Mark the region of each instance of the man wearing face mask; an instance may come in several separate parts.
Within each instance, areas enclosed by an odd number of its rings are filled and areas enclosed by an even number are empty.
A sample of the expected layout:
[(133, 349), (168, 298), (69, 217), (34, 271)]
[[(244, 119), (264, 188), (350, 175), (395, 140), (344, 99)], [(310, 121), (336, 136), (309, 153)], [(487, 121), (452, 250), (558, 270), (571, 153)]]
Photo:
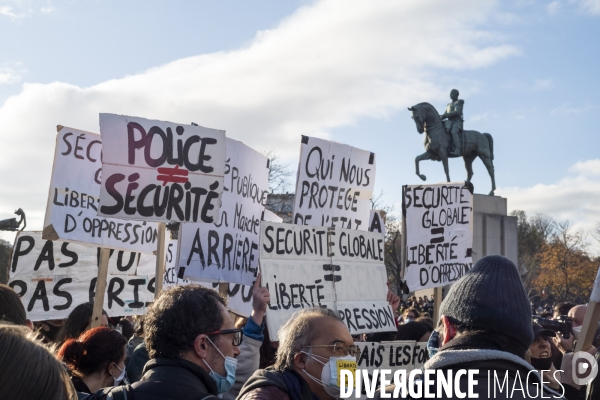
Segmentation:
[(541, 325), (533, 323), (532, 327), (534, 334), (534, 340), (529, 349), (530, 363), (543, 377), (545, 383), (551, 388), (560, 392), (562, 389), (559, 383), (560, 375), (557, 371), (553, 363), (553, 360), (549, 338), (557, 337), (555, 331), (544, 329)]
[(240, 354), (239, 348), (242, 338), (242, 329), (236, 329), (226, 307), (224, 299), (215, 291), (199, 285), (177, 286), (161, 293), (157, 300), (152, 304), (144, 320), (145, 341), (151, 361), (145, 365), (142, 379), (132, 385), (133, 399), (139, 400), (196, 399), (217, 399), (217, 395), (230, 389), (235, 380), (237, 361), (236, 357)]
[(279, 342), (276, 365), (256, 372), (246, 383), (238, 396), (238, 400), (331, 400), (340, 397), (340, 384), (337, 380), (341, 368), (356, 369), (356, 357), (359, 350), (353, 343), (353, 339), (346, 325), (342, 323), (334, 312), (327, 309), (315, 308), (298, 311), (290, 319), (278, 332)]

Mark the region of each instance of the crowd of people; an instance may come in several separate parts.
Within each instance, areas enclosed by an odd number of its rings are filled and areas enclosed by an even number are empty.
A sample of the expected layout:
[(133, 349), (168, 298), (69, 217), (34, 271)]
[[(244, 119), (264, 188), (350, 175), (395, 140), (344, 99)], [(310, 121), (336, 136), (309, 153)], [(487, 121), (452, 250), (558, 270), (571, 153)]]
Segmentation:
[[(572, 400), (600, 398), (596, 380), (582, 387), (574, 382), (571, 369), (575, 342), (580, 332), (586, 310), (586, 305), (556, 304), (548, 320), (571, 321), (565, 324), (532, 323), (532, 308), (516, 268), (512, 262), (500, 256), (488, 256), (478, 261), (473, 268), (451, 287), (441, 304), (438, 321), (433, 321), (433, 298), (413, 298), (403, 302), (390, 290), (387, 300), (398, 313), (397, 331), (354, 336), (333, 310), (319, 308), (301, 309), (276, 332), (278, 341), (273, 341), (265, 327), (266, 311), (271, 298), (268, 290), (256, 284), (253, 289), (252, 312), (247, 318), (236, 318), (228, 311), (226, 301), (214, 290), (195, 284), (176, 286), (162, 292), (143, 316), (110, 319), (104, 312), (100, 326), (92, 327), (93, 303), (78, 305), (65, 321), (30, 321), (17, 294), (8, 286), (0, 285), (0, 399), (59, 399), (118, 399), (151, 400), (157, 399), (324, 400), (339, 398), (340, 392), (335, 366), (340, 362), (355, 362), (361, 353), (356, 341), (412, 340), (426, 343), (430, 359), (424, 364), (424, 370), (478, 369), (476, 392), (480, 398), (488, 398), (486, 381), (492, 372), (507, 379), (506, 389), (493, 397), (510, 398), (508, 390), (516, 385), (519, 376), (528, 377), (526, 390), (517, 392), (517, 398), (549, 397)], [(597, 357), (597, 340), (586, 351)], [(466, 385), (466, 375), (456, 381)]]

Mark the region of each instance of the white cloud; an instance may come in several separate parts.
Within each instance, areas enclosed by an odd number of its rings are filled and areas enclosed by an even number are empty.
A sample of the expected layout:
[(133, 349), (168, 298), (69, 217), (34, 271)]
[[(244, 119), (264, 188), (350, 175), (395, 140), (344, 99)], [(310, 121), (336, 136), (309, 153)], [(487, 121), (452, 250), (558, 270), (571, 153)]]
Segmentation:
[(511, 79), (506, 83), (499, 85), (503, 88), (512, 90), (517, 91), (538, 91), (545, 90), (549, 89), (553, 87), (553, 83), (552, 79), (536, 79), (531, 83), (529, 83), (518, 80)]
[(554, 0), (547, 6), (547, 10), (549, 14), (554, 15), (558, 14), (562, 7), (562, 5), (560, 1), (556, 0)]
[(590, 104), (583, 106), (575, 107), (571, 105), (571, 104), (567, 102), (562, 104), (550, 111), (550, 115), (573, 114), (579, 114), (598, 108), (598, 106)]
[(21, 79), (21, 77), (19, 73), (9, 68), (0, 68), (0, 84), (11, 84), (19, 82)]
[(20, 19), (20, 18), (24, 17), (24, 14), (19, 14), (15, 13), (13, 8), (9, 6), (0, 6), (0, 15), (2, 15), (10, 18), (14, 20)]
[(21, 93), (8, 99), (0, 109), (0, 149), (11, 149), (0, 160), (0, 170), (3, 204), (0, 213), (7, 214), (17, 207), (25, 208), (31, 222), (43, 219), (54, 146), (55, 126), (59, 124), (98, 132), (98, 112), (109, 112), (188, 123), (193, 121), (205, 126), (227, 130), (227, 134), (259, 150), (274, 149), (285, 158), (296, 159), (300, 134), (325, 136), (328, 129), (351, 123), (362, 117), (379, 117), (388, 115), (391, 111), (423, 101), (445, 100), (449, 89), (431, 83), (432, 77), (456, 70), (481, 68), (516, 54), (520, 51), (486, 26), (496, 10), (494, 1), (466, 0), (447, 1), (441, 0), (385, 0), (365, 2), (361, 0), (323, 0), (313, 5), (300, 8), (275, 28), (259, 32), (250, 44), (234, 51), (200, 55), (179, 60), (133, 75), (84, 88), (67, 83), (25, 84)]
[(52, 13), (56, 11), (55, 7), (51, 6), (47, 6), (40, 8), (40, 12), (44, 13), (42, 14), (47, 14)]
[(600, 159), (578, 162), (570, 168), (568, 176), (552, 184), (538, 184), (534, 186), (525, 188), (511, 187), (505, 187), (497, 190), (497, 194), (507, 198), (509, 210), (525, 210), (528, 214), (541, 213), (561, 219), (566, 219), (572, 221), (574, 229), (581, 229), (588, 232), (594, 228), (597, 222), (600, 222), (600, 183)]
[(594, 15), (600, 15), (600, 0), (575, 0), (575, 1), (579, 6), (581, 10), (587, 13)]

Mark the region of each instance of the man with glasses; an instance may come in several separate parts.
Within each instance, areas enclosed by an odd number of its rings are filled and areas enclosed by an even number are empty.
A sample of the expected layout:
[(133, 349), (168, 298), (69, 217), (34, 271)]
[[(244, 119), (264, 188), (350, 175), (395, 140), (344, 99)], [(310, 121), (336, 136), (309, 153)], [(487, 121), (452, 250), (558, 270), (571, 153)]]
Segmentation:
[(177, 286), (163, 292), (149, 309), (144, 321), (145, 338), (150, 360), (145, 366), (142, 379), (132, 385), (133, 399), (138, 400), (187, 399), (217, 399), (217, 395), (230, 389), (235, 380), (237, 361), (236, 357), (240, 354), (239, 346), (242, 340), (242, 329), (236, 329), (223, 300), (216, 291), (199, 285), (192, 284), (184, 286)]
[(279, 344), (275, 366), (262, 370), (258, 370), (246, 383), (238, 396), (238, 400), (250, 400), (254, 399), (267, 400), (314, 400), (315, 396), (321, 400), (328, 400), (339, 397), (340, 392), (338, 378), (340, 368), (354, 370), (359, 349), (354, 345), (352, 336), (344, 323), (340, 321), (336, 314), (328, 309), (313, 308), (297, 311), (278, 332)]

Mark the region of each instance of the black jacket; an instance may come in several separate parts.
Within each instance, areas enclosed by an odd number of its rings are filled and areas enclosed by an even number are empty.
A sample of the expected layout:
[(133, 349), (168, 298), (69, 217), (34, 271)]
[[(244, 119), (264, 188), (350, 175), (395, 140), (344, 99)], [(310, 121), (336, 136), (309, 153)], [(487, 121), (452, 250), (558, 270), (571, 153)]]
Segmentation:
[(132, 385), (133, 400), (217, 400), (217, 389), (216, 385), (210, 376), (199, 366), (186, 360), (180, 358), (174, 359), (162, 358), (158, 358), (149, 361), (145, 366), (142, 379)]
[(248, 380), (242, 388), (237, 398), (238, 400), (247, 399), (278, 399), (276, 400), (292, 399), (313, 400), (314, 398), (309, 386), (296, 372), (289, 370), (289, 372), (295, 376), (298, 382), (299, 388), (299, 392), (295, 394), (290, 394), (290, 390), (283, 376), (283, 372), (276, 370), (271, 366), (266, 369), (257, 370)]

